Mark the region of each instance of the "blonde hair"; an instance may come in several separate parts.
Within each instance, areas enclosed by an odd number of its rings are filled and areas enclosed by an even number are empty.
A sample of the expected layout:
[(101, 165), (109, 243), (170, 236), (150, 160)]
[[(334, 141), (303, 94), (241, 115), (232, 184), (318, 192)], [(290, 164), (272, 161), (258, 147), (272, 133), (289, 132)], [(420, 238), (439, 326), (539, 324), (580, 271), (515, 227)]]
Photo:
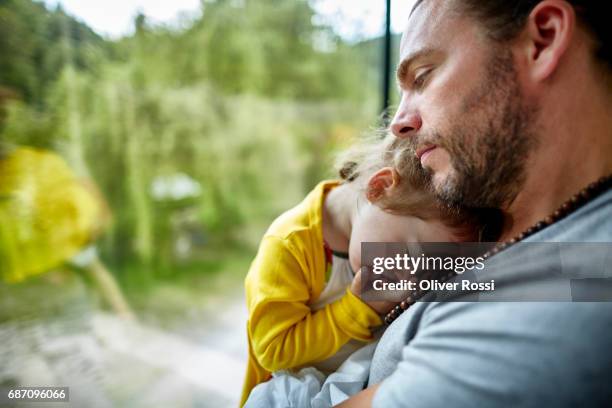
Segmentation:
[(355, 145), (341, 154), (337, 163), (338, 172), (343, 181), (352, 183), (360, 190), (366, 193), (368, 188), (368, 182), (371, 176), (381, 169), (391, 167), (398, 173), (399, 177), (398, 193), (391, 197), (384, 197), (375, 203), (384, 210), (402, 215), (411, 215), (426, 218), (436, 214), (437, 201), (430, 191), (428, 180), (418, 166), (414, 152), (407, 140), (397, 138), (390, 134), (384, 134), (376, 133), (365, 138), (362, 142)]
[(399, 176), (399, 183), (395, 195), (382, 197), (374, 203), (384, 210), (398, 215), (413, 216), (426, 220), (439, 219), (463, 239), (476, 239), (484, 221), (482, 216), (483, 212), (447, 207), (436, 198), (427, 175), (422, 169), (409, 140), (397, 138), (388, 132), (381, 133), (380, 131), (364, 138), (362, 142), (358, 143), (340, 154), (336, 162), (336, 167), (343, 182), (352, 184), (365, 195), (368, 190), (368, 183), (371, 176), (381, 169), (388, 167), (393, 168)]

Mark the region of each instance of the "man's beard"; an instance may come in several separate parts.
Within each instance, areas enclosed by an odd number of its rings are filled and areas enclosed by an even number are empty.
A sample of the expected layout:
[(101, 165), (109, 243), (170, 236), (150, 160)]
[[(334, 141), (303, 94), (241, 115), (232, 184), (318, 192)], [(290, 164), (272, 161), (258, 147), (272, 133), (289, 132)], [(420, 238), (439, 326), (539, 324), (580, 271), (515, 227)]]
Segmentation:
[[(533, 127), (536, 113), (534, 107), (528, 105), (521, 95), (511, 53), (504, 54), (492, 56), (487, 71), (487, 75), (483, 83), (465, 98), (461, 111), (457, 119), (452, 125), (452, 134), (447, 135), (437, 132), (421, 135), (413, 141), (414, 145), (426, 142), (446, 149), (450, 156), (452, 168), (441, 185), (432, 186), (439, 199), (450, 207), (504, 208), (515, 199), (525, 180), (525, 167), (529, 152), (536, 146), (537, 141)], [(433, 175), (431, 169), (423, 169), (431, 181)]]

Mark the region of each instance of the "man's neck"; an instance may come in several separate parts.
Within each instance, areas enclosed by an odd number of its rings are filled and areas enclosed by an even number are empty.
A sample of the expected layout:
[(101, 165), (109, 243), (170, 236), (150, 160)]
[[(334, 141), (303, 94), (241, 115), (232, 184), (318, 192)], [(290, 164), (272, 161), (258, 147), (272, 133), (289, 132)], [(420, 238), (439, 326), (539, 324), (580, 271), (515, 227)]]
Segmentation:
[[(610, 104), (587, 104), (592, 107), (590, 112), (574, 116), (567, 114), (569, 118), (576, 117), (581, 118), (563, 127), (549, 126), (549, 139), (542, 140), (526, 164), (527, 177), (521, 191), (505, 211), (507, 215), (502, 230), (500, 241), (509, 240), (552, 214), (569, 199), (593, 182), (612, 173), (612, 120), (609, 114)], [(559, 118), (549, 117), (550, 121), (560, 120), (556, 123), (567, 123)]]

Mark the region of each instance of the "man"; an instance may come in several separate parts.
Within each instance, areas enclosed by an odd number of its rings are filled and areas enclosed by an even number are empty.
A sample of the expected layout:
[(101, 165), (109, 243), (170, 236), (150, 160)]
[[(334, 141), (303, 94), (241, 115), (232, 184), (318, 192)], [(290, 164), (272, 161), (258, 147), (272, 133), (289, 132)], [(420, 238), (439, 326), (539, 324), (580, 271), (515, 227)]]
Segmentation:
[[(440, 199), (449, 205), (502, 208), (505, 217), (499, 241), (516, 240), (530, 242), (612, 242), (612, 195), (609, 178), (584, 194), (571, 198), (589, 184), (612, 174), (612, 67), (609, 23), (604, 22), (604, 2), (551, 0), (420, 0), (415, 4), (402, 39), (397, 77), (401, 91), (401, 102), (391, 125), (392, 132), (410, 145)], [(341, 406), (411, 407), (606, 406), (612, 402), (612, 387), (608, 386), (612, 373), (612, 302), (573, 302), (419, 302), (400, 315), (386, 331), (373, 356), (368, 388), (344, 402)], [(492, 257), (490, 261), (521, 260), (524, 254), (515, 246)], [(510, 281), (520, 291), (531, 286), (529, 279)], [(592, 266), (589, 252), (579, 260), (587, 270)], [(536, 281), (542, 270), (535, 267), (528, 271)]]

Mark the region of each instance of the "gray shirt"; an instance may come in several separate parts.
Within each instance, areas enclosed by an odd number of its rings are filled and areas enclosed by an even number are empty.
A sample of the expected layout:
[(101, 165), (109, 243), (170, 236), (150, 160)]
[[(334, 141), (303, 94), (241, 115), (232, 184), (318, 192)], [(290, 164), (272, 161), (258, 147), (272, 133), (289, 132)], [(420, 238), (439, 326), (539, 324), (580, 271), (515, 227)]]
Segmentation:
[[(370, 372), (369, 385), (381, 383), (375, 395), (373, 407), (530, 407), (611, 406), (612, 395), (612, 302), (572, 302), (578, 292), (574, 284), (584, 277), (610, 277), (612, 258), (609, 250), (612, 239), (612, 190), (562, 220), (532, 236), (525, 242), (600, 242), (605, 244), (592, 246), (600, 253), (593, 257), (587, 247), (573, 253), (555, 250), (553, 245), (546, 246), (547, 256), (534, 256), (527, 244), (510, 248), (489, 260), (505, 266), (492, 270), (483, 280), (493, 278), (506, 283), (498, 293), (499, 300), (482, 298), (477, 302), (419, 302), (402, 314), (385, 332), (374, 354)], [(575, 279), (559, 280), (550, 285), (550, 270), (553, 265), (561, 265), (559, 276), (571, 270)], [(541, 290), (530, 294), (534, 287), (552, 291), (544, 296)], [(530, 257), (538, 261), (523, 262)], [(525, 292), (525, 302), (519, 299)]]

